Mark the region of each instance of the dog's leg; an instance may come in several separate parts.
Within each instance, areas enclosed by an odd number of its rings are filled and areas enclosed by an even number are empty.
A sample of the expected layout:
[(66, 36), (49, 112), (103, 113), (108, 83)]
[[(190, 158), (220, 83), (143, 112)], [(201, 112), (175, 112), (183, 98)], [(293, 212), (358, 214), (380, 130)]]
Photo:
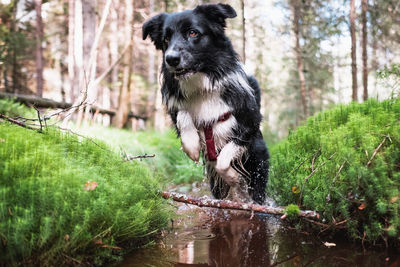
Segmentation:
[(226, 183), (230, 186), (237, 186), (239, 183), (239, 173), (231, 167), (231, 162), (236, 159), (242, 156), (245, 149), (244, 147), (236, 145), (235, 143), (231, 141), (223, 147), (218, 156), (215, 168), (217, 172)]
[(186, 111), (179, 111), (177, 115), (177, 126), (180, 132), (181, 139), (183, 151), (194, 161), (197, 162), (199, 161), (200, 153), (200, 140), (198, 132), (189, 113)]
[(248, 186), (243, 176), (238, 173), (232, 166), (231, 163), (236, 160), (241, 158), (246, 148), (242, 146), (238, 145), (233, 142), (229, 142), (221, 151), (218, 157), (216, 162), (215, 169), (219, 175), (230, 187), (229, 191), (226, 198), (233, 201), (244, 202), (250, 202), (251, 199), (248, 193)]

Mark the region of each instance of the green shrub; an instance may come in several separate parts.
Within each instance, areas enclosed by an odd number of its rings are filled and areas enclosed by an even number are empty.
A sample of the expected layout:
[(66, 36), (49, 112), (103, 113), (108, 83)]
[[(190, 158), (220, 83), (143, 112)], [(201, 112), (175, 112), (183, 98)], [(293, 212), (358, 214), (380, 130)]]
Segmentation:
[(165, 226), (168, 218), (168, 210), (157, 194), (158, 182), (152, 178), (147, 167), (138, 162), (123, 162), (118, 155), (109, 151), (101, 142), (98, 146), (86, 140), (80, 140), (76, 137), (67, 135), (51, 129), (43, 133), (39, 133), (6, 123), (0, 123), (0, 252), (0, 262), (48, 265), (61, 264), (71, 264), (77, 260), (86, 263), (101, 264), (119, 257), (122, 253), (151, 241), (151, 234)]
[(267, 190), (277, 201), (279, 205), (298, 204), (301, 208), (319, 211), (323, 221), (328, 224), (336, 222), (346, 221), (346, 230), (350, 237), (361, 240), (365, 234), (366, 241), (375, 241), (381, 238), (400, 241), (400, 120), (400, 99), (392, 99), (380, 103), (375, 100), (370, 100), (362, 104), (353, 103), (347, 106), (342, 105), (309, 118), (305, 124), (290, 134), (286, 140), (274, 146), (271, 150), (271, 161), (270, 180)]

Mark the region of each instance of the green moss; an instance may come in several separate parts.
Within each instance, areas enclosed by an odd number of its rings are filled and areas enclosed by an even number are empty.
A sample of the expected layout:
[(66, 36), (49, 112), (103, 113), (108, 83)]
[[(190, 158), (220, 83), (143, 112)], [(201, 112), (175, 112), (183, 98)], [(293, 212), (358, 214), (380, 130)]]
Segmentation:
[[(24, 262), (34, 262), (41, 265), (52, 265), (62, 262), (68, 263), (72, 257), (83, 262), (90, 262), (98, 264), (114, 260), (122, 253), (151, 241), (151, 234), (165, 226), (168, 218), (167, 209), (157, 194), (159, 184), (151, 175), (147, 167), (139, 162), (124, 163), (118, 154), (111, 152), (102, 142), (98, 146), (86, 140), (80, 140), (76, 137), (67, 135), (51, 129), (42, 134), (6, 123), (0, 123), (0, 251), (0, 261), (13, 263)], [(87, 190), (94, 182), (98, 185), (92, 190)], [(121, 246), (122, 250), (113, 249), (112, 246)]]
[(135, 132), (111, 128), (95, 126), (79, 129), (86, 135), (102, 140), (117, 150), (123, 149), (126, 154), (134, 155), (155, 154), (155, 158), (151, 158), (142, 160), (153, 172), (157, 176), (161, 178), (166, 184), (172, 184), (190, 183), (204, 179), (204, 169), (202, 165), (197, 165), (191, 160), (187, 156), (180, 148), (181, 146), (180, 140), (172, 129), (168, 130), (163, 133), (152, 131), (141, 131)]
[(285, 209), (285, 213), (289, 219), (297, 218), (300, 213), (300, 210), (298, 206), (294, 204), (289, 204)]
[(394, 99), (381, 102), (370, 100), (361, 104), (354, 103), (346, 106), (342, 105), (309, 118), (305, 124), (290, 134), (288, 138), (272, 148), (271, 153), (271, 167), (269, 184), (267, 190), (277, 201), (279, 205), (287, 205), (295, 202), (305, 209), (316, 210), (322, 215), (322, 219), (327, 223), (338, 222), (347, 220), (347, 233), (353, 238), (362, 239), (366, 232), (366, 240), (375, 241), (381, 237), (385, 238), (389, 232), (384, 229), (390, 229), (391, 240), (400, 240), (399, 231), (400, 227), (399, 218), (400, 208), (398, 199), (400, 190), (400, 99)]

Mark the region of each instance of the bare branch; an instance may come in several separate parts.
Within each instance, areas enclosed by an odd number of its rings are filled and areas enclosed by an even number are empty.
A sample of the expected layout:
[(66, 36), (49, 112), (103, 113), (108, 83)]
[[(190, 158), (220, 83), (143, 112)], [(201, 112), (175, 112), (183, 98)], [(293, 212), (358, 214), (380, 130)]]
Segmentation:
[[(201, 207), (209, 207), (223, 209), (243, 210), (268, 214), (282, 215), (285, 214), (285, 207), (272, 207), (264, 206), (256, 204), (235, 202), (227, 200), (219, 200), (208, 198), (209, 197), (194, 198), (186, 195), (173, 192), (164, 191), (160, 191), (160, 195), (164, 198), (167, 199), (171, 198), (175, 201), (195, 205)], [(299, 216), (302, 217), (318, 219), (320, 216), (316, 211), (304, 210), (300, 210)]]
[(387, 138), (391, 138), (387, 136), (386, 136), (385, 137), (383, 140), (379, 145), (374, 151), (373, 154), (368, 162), (367, 161), (366, 167), (368, 167), (372, 162), (372, 161), (376, 155), (383, 145)]
[(130, 161), (138, 159), (149, 158), (154, 158), (155, 156), (155, 154), (149, 154), (151, 155), (146, 154), (142, 155), (133, 156), (126, 154), (124, 155), (125, 161)]
[(36, 128), (28, 125), (24, 122), (11, 118), (3, 114), (0, 114), (0, 119), (3, 119), (8, 121), (12, 123), (31, 130), (35, 130), (37, 131), (41, 129), (37, 128)]

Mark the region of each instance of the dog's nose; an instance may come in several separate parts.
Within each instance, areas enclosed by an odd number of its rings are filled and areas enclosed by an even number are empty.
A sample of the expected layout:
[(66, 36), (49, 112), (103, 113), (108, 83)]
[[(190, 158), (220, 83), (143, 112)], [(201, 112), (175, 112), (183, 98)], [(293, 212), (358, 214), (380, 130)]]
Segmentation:
[(170, 54), (166, 55), (166, 61), (169, 66), (173, 67), (177, 67), (179, 65), (180, 61), (180, 57), (179, 53), (168, 53)]

